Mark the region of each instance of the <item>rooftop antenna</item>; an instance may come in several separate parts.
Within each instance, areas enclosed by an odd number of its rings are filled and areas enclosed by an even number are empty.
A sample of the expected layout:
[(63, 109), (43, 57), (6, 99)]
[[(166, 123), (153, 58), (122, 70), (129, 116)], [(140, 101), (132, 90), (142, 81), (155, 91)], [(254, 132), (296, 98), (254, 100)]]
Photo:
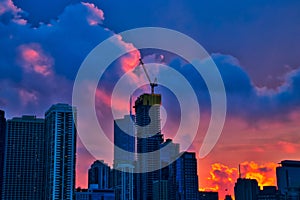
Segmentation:
[(151, 94), (154, 94), (154, 87), (157, 87), (158, 86), (156, 77), (154, 81), (155, 82), (151, 82), (151, 80), (147, 71), (142, 60), (142, 58), (139, 59), (140, 63), (140, 64), (142, 67), (148, 80), (150, 84), (151, 90)]
[(239, 163), (238, 170), (239, 177), (240, 179), (242, 175), (241, 174), (241, 170), (240, 165)]

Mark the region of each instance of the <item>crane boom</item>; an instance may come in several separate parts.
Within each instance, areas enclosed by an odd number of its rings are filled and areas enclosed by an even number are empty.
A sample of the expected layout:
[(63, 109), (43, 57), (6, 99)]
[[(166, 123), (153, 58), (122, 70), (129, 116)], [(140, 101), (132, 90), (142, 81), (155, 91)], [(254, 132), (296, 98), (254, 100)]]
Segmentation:
[(138, 60), (140, 61), (140, 65), (141, 65), (144, 71), (149, 82), (150, 84), (151, 82), (151, 81), (148, 73), (141, 58)]
[(138, 60), (140, 61), (140, 65), (141, 65), (145, 73), (150, 85), (151, 89), (151, 94), (154, 94), (154, 87), (158, 86), (159, 85), (155, 82), (157, 81), (151, 82), (151, 81), (150, 77), (147, 71), (141, 58)]

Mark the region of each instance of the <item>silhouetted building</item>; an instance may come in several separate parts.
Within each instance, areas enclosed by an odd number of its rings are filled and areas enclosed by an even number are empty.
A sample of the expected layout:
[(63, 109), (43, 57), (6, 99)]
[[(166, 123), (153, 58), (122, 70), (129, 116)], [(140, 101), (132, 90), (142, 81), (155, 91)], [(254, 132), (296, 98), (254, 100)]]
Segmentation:
[(198, 194), (198, 200), (218, 200), (218, 192), (204, 191), (200, 191)]
[(225, 195), (225, 200), (232, 200), (232, 199), (231, 195)]
[(114, 190), (110, 189), (100, 190), (101, 189), (96, 189), (92, 187), (88, 189), (77, 189), (75, 193), (75, 200), (115, 200), (115, 197)]
[(174, 161), (178, 158), (179, 154), (180, 146), (178, 143), (173, 143), (172, 139), (166, 139), (166, 141), (161, 144), (160, 147), (161, 151), (160, 152), (160, 156), (161, 162), (165, 163), (165, 165), (167, 165)]
[(114, 180), (114, 188), (116, 192), (116, 197), (115, 195), (116, 200), (122, 200), (133, 199), (134, 191), (134, 169), (135, 155), (134, 157), (135, 149), (135, 127), (134, 123), (135, 117), (132, 115), (127, 115), (122, 119), (116, 119), (114, 122), (114, 168), (113, 172)]
[(148, 200), (152, 199), (153, 195), (153, 181), (160, 180), (159, 174), (159, 170), (155, 170), (160, 168), (160, 153), (159, 151), (160, 145), (163, 141), (163, 136), (161, 133), (160, 116), (161, 94), (142, 94), (135, 102), (136, 125), (137, 137), (137, 172), (146, 172), (144, 173), (139, 173), (137, 177), (137, 199), (144, 200)]
[(279, 192), (276, 187), (277, 186), (265, 186), (264, 185), (263, 190), (260, 190), (258, 195), (257, 196), (257, 200), (280, 200), (281, 198), (281, 196)]
[(76, 152), (76, 141), (77, 133), (76, 129), (77, 113), (75, 108), (67, 104), (56, 104), (51, 106), (49, 110), (45, 114), (46, 153), (46, 183), (46, 190), (45, 198), (49, 200), (70, 200), (74, 199), (75, 189), (75, 174)]
[[(161, 165), (162, 167), (160, 171), (160, 179), (163, 180), (167, 180), (168, 182), (168, 199), (171, 200), (175, 200), (176, 198), (176, 188), (177, 190), (176, 183), (176, 160), (180, 154), (179, 153), (179, 144), (175, 143), (170, 139), (167, 139), (165, 142), (160, 145), (160, 151)], [(164, 190), (159, 190), (162, 191)]]
[(281, 161), (280, 166), (276, 168), (277, 184), (279, 192), (287, 198), (288, 198), (289, 194), (290, 192), (292, 196), (296, 196), (297, 192), (299, 197), (300, 195), (299, 191), (300, 187), (300, 161), (286, 160), (283, 161)]
[(258, 184), (257, 180), (254, 179), (238, 178), (234, 188), (235, 200), (256, 200), (259, 190)]
[(118, 119), (114, 120), (114, 143), (115, 147), (114, 150), (114, 169), (119, 163), (124, 164), (133, 164), (135, 159), (134, 155), (135, 149), (135, 127), (134, 123), (135, 117), (131, 115), (125, 115), (123, 119)]
[(94, 189), (101, 189), (101, 190), (110, 188), (110, 183), (109, 185), (110, 179), (110, 167), (102, 160), (96, 160), (91, 166), (91, 167), (88, 171), (88, 179), (89, 189), (91, 184), (93, 187), (98, 186)]
[(178, 200), (193, 200), (198, 198), (198, 184), (197, 165), (196, 154), (193, 152), (185, 152), (177, 159), (176, 164), (176, 173), (177, 191), (177, 195)]
[(23, 116), (20, 118), (17, 117), (7, 121), (7, 128), (5, 157), (4, 168), (3, 197), (2, 195), (2, 200), (17, 199), (43, 199), (44, 183), (43, 175), (44, 165), (44, 119), (40, 119), (33, 116)]
[(3, 179), (4, 161), (5, 146), (6, 126), (5, 112), (2, 110), (0, 110), (0, 199), (2, 199), (2, 193)]

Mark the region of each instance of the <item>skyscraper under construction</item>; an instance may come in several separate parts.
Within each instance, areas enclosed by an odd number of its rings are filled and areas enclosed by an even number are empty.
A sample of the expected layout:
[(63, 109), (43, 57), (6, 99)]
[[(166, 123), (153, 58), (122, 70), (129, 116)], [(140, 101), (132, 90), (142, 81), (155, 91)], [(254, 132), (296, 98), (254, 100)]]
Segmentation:
[(160, 164), (160, 155), (159, 151), (160, 145), (163, 141), (163, 136), (161, 133), (160, 117), (161, 95), (152, 93), (153, 94), (141, 94), (135, 102), (136, 123), (137, 145), (137, 172), (139, 173), (137, 179), (137, 199), (145, 200), (152, 199), (153, 195), (153, 181), (159, 180), (160, 176), (159, 172)]

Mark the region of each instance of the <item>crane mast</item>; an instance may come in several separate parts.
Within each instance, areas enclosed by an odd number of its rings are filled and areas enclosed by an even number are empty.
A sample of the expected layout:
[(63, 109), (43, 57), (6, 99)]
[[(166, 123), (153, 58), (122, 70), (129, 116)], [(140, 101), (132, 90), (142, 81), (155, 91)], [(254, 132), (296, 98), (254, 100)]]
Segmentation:
[(142, 67), (149, 82), (151, 89), (151, 94), (154, 94), (154, 88), (158, 86), (157, 82), (156, 84), (156, 80), (155, 78), (154, 82), (151, 82), (150, 76), (149, 75), (147, 71), (141, 58), (139, 59), (140, 63), (140, 64)]

